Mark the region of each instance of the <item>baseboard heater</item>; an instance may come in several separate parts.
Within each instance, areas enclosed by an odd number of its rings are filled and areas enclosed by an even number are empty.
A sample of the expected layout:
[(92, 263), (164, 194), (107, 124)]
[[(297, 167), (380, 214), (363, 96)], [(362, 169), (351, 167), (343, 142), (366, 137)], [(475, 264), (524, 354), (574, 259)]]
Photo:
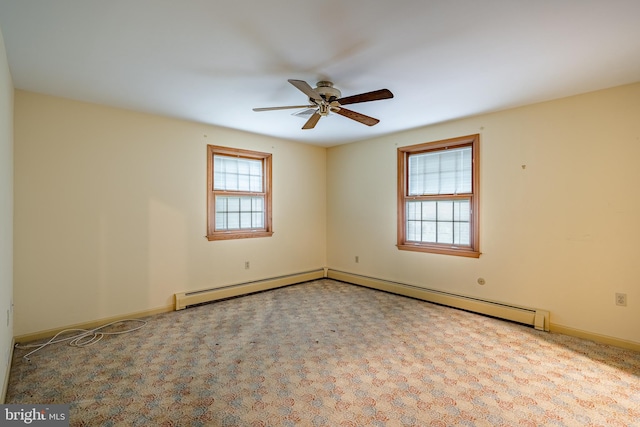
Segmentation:
[(175, 293), (175, 310), (185, 309), (189, 306), (218, 300), (262, 291), (290, 285), (307, 281), (319, 279), (325, 277), (325, 269), (316, 270), (276, 277), (260, 280), (229, 285), (223, 287), (180, 293)]
[(549, 331), (550, 323), (550, 315), (549, 311), (510, 305), (497, 302), (478, 299), (440, 291), (427, 289), (407, 284), (390, 281), (329, 269), (326, 276), (332, 279), (419, 299), (426, 301), (448, 306), (533, 326), (537, 330)]

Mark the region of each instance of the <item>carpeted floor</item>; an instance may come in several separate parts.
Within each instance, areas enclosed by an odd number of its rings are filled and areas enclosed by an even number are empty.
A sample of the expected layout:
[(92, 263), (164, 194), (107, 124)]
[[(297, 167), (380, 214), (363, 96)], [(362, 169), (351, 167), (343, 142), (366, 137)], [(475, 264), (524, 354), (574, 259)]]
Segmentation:
[(555, 334), (536, 331), (527, 327), (331, 280), (319, 280), (148, 318), (147, 326), (129, 334), (109, 336), (91, 347), (76, 348), (63, 344), (52, 345), (31, 356), (31, 364), (21, 358), (28, 350), (15, 350), (6, 403), (71, 404), (71, 426), (567, 426), (640, 426), (640, 353)]

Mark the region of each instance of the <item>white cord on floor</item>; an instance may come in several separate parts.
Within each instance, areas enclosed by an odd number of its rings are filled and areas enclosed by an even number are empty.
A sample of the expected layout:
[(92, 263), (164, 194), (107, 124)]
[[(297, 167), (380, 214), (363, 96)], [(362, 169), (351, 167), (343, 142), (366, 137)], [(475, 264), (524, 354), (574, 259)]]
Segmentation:
[[(29, 356), (49, 345), (65, 341), (69, 341), (69, 345), (76, 347), (86, 347), (94, 344), (101, 340), (106, 335), (115, 335), (129, 333), (137, 330), (145, 326), (147, 322), (139, 319), (123, 319), (106, 324), (90, 330), (82, 329), (68, 329), (61, 331), (46, 342), (41, 344), (33, 344), (21, 345), (16, 342), (15, 347), (23, 349), (32, 348), (36, 348), (22, 357), (27, 361), (30, 362)], [(133, 322), (140, 323), (140, 325), (126, 330), (114, 332), (98, 332), (101, 330), (110, 326), (126, 322)], [(75, 331), (81, 332), (77, 334), (69, 337), (57, 339), (60, 335)]]

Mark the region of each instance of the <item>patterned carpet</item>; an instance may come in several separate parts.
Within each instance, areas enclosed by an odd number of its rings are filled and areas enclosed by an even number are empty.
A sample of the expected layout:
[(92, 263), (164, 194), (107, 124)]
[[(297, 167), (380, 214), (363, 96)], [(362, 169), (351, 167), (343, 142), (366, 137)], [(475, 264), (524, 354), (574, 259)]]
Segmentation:
[(555, 334), (540, 332), (523, 326), (331, 280), (320, 280), (151, 317), (145, 327), (129, 334), (110, 336), (90, 347), (76, 348), (57, 343), (31, 356), (31, 364), (21, 358), (28, 350), (15, 349), (6, 403), (71, 404), (71, 426), (597, 426), (640, 426), (640, 353)]

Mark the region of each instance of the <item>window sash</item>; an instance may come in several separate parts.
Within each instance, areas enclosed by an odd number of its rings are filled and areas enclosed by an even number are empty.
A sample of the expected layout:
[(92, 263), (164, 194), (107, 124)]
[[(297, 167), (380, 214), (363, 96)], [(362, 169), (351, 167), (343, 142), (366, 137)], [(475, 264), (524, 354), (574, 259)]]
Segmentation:
[(436, 200), (406, 201), (406, 241), (466, 246), (470, 246), (471, 214), (470, 206), (472, 201), (468, 198), (451, 200), (443, 199)]
[(237, 196), (215, 195), (215, 202), (216, 207), (215, 218), (215, 231), (240, 230), (255, 230), (264, 229), (265, 220), (264, 201), (264, 196)]
[(263, 192), (263, 164), (262, 160), (233, 157), (218, 155), (214, 155), (214, 174), (213, 181), (215, 190), (254, 192)]
[(467, 147), (458, 148), (413, 154), (409, 155), (408, 164), (408, 195), (412, 196), (419, 195), (459, 194), (472, 192), (472, 147)]

